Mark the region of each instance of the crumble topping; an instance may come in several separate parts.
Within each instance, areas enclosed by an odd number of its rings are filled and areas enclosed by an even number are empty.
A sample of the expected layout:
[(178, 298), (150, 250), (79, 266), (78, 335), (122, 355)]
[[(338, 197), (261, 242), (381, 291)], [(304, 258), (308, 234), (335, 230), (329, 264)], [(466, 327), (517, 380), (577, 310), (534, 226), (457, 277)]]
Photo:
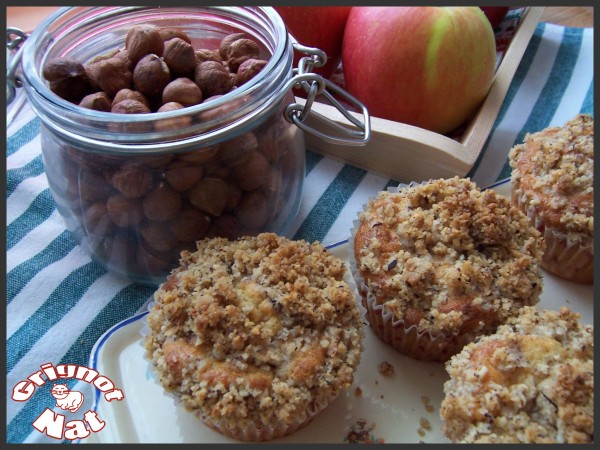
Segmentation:
[(560, 127), (549, 127), (539, 132), (527, 134), (523, 143), (512, 148), (509, 154), (509, 162), (512, 168), (512, 180), (518, 195), (523, 197), (526, 204), (534, 209), (546, 225), (568, 233), (581, 233), (591, 238), (593, 234), (593, 183), (594, 149), (594, 122), (592, 116), (580, 114)]
[(588, 443), (593, 442), (594, 423), (593, 342), (593, 326), (582, 326), (578, 321), (579, 315), (563, 306), (559, 311), (539, 310), (533, 307), (524, 307), (519, 315), (497, 329), (497, 333), (483, 337), (467, 346), (447, 362), (446, 369), (451, 378), (444, 385), (445, 396), (440, 409), (444, 432), (453, 442), (474, 443)]
[(254, 423), (258, 425), (293, 424), (299, 415), (319, 403), (330, 400), (352, 384), (354, 372), (360, 360), (362, 325), (356, 298), (344, 278), (346, 268), (343, 262), (329, 253), (321, 244), (289, 240), (271, 233), (264, 233), (258, 236), (229, 241), (220, 237), (197, 242), (197, 252), (182, 251), (180, 265), (155, 292), (155, 304), (146, 318), (150, 331), (144, 345), (163, 386), (178, 397), (186, 408), (201, 415), (238, 424)]
[(454, 335), (466, 332), (479, 333), (492, 331), (523, 306), (537, 303), (542, 289), (542, 278), (539, 265), (542, 255), (543, 243), (540, 233), (531, 226), (526, 216), (510, 205), (510, 200), (491, 190), (481, 190), (468, 179), (456, 177), (451, 179), (441, 179), (402, 188), (397, 192), (380, 192), (359, 215), (359, 223), (354, 240), (354, 252), (358, 270), (371, 294), (408, 327), (416, 324), (422, 331)]
[(394, 374), (395, 370), (394, 366), (387, 361), (383, 361), (378, 367), (378, 371), (384, 376), (391, 376)]

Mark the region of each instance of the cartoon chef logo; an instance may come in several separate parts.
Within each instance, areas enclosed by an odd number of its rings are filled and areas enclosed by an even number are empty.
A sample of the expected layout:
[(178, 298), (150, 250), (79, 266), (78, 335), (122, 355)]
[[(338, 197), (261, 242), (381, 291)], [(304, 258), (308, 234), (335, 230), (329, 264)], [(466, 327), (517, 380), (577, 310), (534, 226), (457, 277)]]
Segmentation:
[(76, 412), (81, 406), (84, 400), (84, 396), (82, 392), (78, 391), (70, 391), (66, 384), (57, 384), (55, 383), (51, 390), (51, 394), (56, 400), (56, 406), (64, 410), (68, 410), (72, 413)]

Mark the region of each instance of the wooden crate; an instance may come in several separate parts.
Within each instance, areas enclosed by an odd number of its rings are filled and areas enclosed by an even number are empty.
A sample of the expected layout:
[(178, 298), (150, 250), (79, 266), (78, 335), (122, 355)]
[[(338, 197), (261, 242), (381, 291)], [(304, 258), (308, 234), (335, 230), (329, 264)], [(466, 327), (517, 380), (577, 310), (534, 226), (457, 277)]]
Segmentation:
[[(491, 88), (480, 108), (458, 138), (453, 138), (417, 127), (376, 117), (371, 117), (371, 140), (364, 146), (350, 146), (331, 144), (306, 132), (307, 148), (311, 150), (402, 182), (466, 175), (475, 163), (488, 137), (518, 66), (543, 12), (544, 7), (528, 7), (523, 11), (517, 28), (497, 68)], [(335, 108), (327, 104), (315, 102), (312, 107), (314, 111), (340, 124), (349, 124)], [(307, 119), (307, 124), (325, 133), (336, 134), (333, 128), (313, 119)], [(297, 97), (298, 103), (303, 103), (303, 99)]]

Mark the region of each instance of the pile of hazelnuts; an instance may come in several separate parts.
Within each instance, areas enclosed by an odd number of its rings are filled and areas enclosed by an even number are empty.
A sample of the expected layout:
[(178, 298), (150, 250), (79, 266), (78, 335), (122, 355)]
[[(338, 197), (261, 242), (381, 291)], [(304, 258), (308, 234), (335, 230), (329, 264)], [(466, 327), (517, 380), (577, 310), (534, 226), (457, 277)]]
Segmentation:
[[(290, 217), (304, 171), (304, 143), (301, 131), (285, 119), (282, 104), (250, 130), (231, 135), (225, 140), (198, 145), (192, 144), (184, 150), (173, 152), (122, 154), (103, 153), (68, 142), (42, 127), (42, 143), (45, 168), (55, 202), (77, 240), (88, 247), (94, 258), (107, 266), (136, 277), (160, 279), (176, 266), (182, 250), (194, 250), (196, 241), (209, 237), (233, 238), (279, 227)], [(260, 58), (258, 44), (241, 33), (225, 35), (217, 49), (194, 49), (187, 35), (179, 29), (140, 25), (129, 29), (124, 47), (94, 58), (83, 64), (73, 59), (63, 58), (50, 61), (43, 67), (43, 74), (53, 92), (64, 99), (86, 108), (114, 113), (139, 114), (185, 108), (223, 95), (248, 81), (264, 68), (268, 62)], [(213, 110), (210, 114), (225, 114), (234, 106), (227, 104)], [(187, 125), (178, 120), (175, 126), (179, 129)], [(119, 117), (115, 117), (115, 125), (120, 125)]]
[(188, 35), (181, 29), (144, 24), (132, 27), (127, 33), (124, 47), (96, 57), (84, 64), (76, 59), (66, 57), (51, 59), (43, 68), (42, 75), (48, 81), (51, 91), (62, 98), (83, 107), (99, 111), (130, 114), (170, 111), (196, 105), (227, 93), (248, 81), (264, 68), (268, 61), (261, 59), (259, 45), (243, 33), (232, 33), (222, 39), (218, 49), (194, 49)]

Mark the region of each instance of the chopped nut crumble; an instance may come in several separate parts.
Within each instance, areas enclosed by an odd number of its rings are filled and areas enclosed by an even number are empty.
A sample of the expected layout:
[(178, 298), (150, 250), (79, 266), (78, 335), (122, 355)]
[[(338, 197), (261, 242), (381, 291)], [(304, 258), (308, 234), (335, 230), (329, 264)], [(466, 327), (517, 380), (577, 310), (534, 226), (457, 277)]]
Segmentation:
[[(371, 296), (376, 304), (393, 313), (394, 321), (402, 321), (406, 329), (416, 326), (419, 333), (428, 332), (433, 336), (442, 334), (451, 338), (489, 333), (514, 314), (522, 306), (538, 303), (542, 287), (542, 278), (539, 266), (543, 245), (540, 233), (531, 226), (526, 216), (510, 204), (510, 200), (491, 190), (481, 190), (469, 180), (456, 177), (402, 187), (396, 192), (390, 191), (380, 192), (359, 215), (359, 221), (354, 238), (354, 256), (358, 272), (364, 283), (359, 282), (359, 290), (364, 297)], [(461, 341), (454, 339), (454, 349), (447, 348), (449, 352), (461, 350)]]
[(392, 365), (387, 361), (383, 361), (379, 366), (379, 371), (382, 375), (386, 376), (390, 376), (394, 374), (394, 366)]
[(305, 412), (327, 403), (352, 384), (354, 372), (360, 359), (362, 333), (358, 307), (354, 293), (344, 280), (345, 264), (318, 244), (294, 241), (269, 233), (232, 241), (220, 238), (198, 241), (196, 253), (183, 252), (180, 265), (155, 294), (155, 304), (147, 318), (150, 332), (146, 339), (146, 348), (164, 387), (178, 397), (186, 408), (197, 413), (207, 424), (226, 423), (228, 428), (251, 426), (287, 430), (286, 426), (294, 427)]
[(546, 310), (540, 311), (533, 307), (524, 307), (521, 314), (498, 328), (497, 332), (468, 345), (461, 352), (450, 359), (445, 368), (451, 377), (444, 385), (445, 396), (440, 409), (444, 432), (453, 442), (474, 443), (578, 443), (593, 442), (594, 422), (593, 341), (593, 327), (579, 324), (579, 315), (564, 307), (557, 311)]
[(549, 127), (539, 132), (526, 135), (523, 143), (512, 148), (509, 154), (509, 161), (513, 169), (512, 176), (513, 182), (519, 186), (519, 195), (525, 195), (528, 206), (532, 206), (547, 225), (566, 232), (581, 233), (589, 238), (593, 236), (593, 171), (594, 149), (594, 121), (590, 115), (578, 115), (561, 127)]
[(571, 281), (589, 284), (593, 283), (593, 256), (594, 228), (593, 224), (594, 202), (593, 188), (594, 156), (594, 122), (592, 116), (580, 114), (560, 127), (556, 126), (546, 128), (538, 132), (526, 135), (523, 143), (512, 148), (509, 154), (509, 162), (512, 167), (512, 202), (529, 217), (530, 221), (544, 235), (545, 249), (541, 265), (544, 269)]

